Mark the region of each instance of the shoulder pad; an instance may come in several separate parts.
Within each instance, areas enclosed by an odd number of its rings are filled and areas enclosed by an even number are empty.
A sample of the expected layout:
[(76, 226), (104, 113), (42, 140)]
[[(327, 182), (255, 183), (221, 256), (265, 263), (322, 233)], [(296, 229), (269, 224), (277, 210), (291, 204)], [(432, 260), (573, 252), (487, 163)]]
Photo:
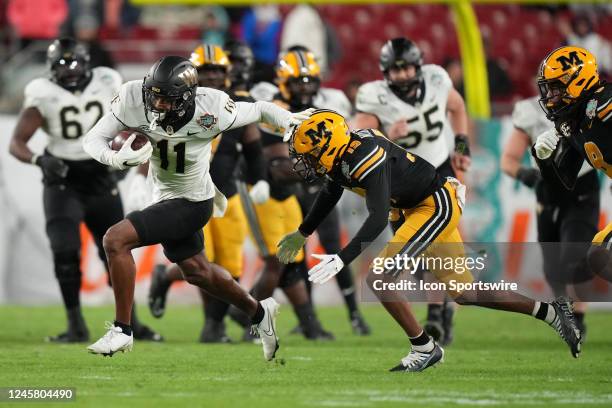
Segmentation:
[(598, 89), (593, 93), (593, 98), (588, 101), (586, 105), (586, 115), (588, 118), (592, 118), (596, 115), (601, 122), (612, 122), (612, 84), (605, 84)]
[(385, 81), (373, 81), (361, 85), (357, 92), (356, 101), (356, 110), (367, 113), (375, 113), (381, 104), (386, 104), (385, 100), (381, 100), (381, 98), (385, 99), (386, 90), (383, 85)]
[(354, 180), (361, 181), (376, 168), (383, 164), (386, 158), (386, 152), (375, 140), (371, 135), (367, 137), (361, 137), (357, 140), (352, 140), (349, 145), (346, 152), (343, 156), (342, 160), (347, 168), (348, 175)]

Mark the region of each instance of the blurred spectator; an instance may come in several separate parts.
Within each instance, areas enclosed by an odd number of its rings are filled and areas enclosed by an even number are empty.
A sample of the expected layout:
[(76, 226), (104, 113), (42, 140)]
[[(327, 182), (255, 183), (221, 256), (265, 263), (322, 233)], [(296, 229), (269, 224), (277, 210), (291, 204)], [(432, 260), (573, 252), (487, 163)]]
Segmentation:
[(464, 97), (464, 93), (463, 72), (461, 61), (454, 58), (450, 58), (445, 60), (442, 66), (447, 72), (450, 78), (455, 89)]
[(496, 59), (493, 58), (492, 54), (493, 45), (491, 36), (483, 32), (482, 38), (484, 51), (486, 58), (486, 66), (488, 75), (489, 93), (491, 99), (500, 99), (510, 97), (513, 90), (513, 86), (508, 74)]
[(318, 12), (313, 6), (306, 4), (301, 4), (296, 6), (289, 12), (285, 18), (281, 38), (281, 49), (286, 50), (291, 47), (297, 45), (301, 45), (307, 48), (314, 54), (321, 69), (324, 73), (328, 72), (327, 47), (327, 33), (325, 25)]
[(241, 23), (241, 31), (243, 40), (251, 47), (255, 57), (254, 82), (265, 81), (272, 82), (274, 78), (274, 68), (279, 51), (279, 39), (281, 31), (281, 16), (277, 5), (262, 5), (253, 7), (244, 14)]
[(223, 7), (217, 6), (211, 6), (205, 8), (204, 21), (202, 27), (202, 34), (201, 38), (202, 42), (206, 44), (222, 46), (225, 44), (229, 26), (229, 17), (227, 12)]
[(8, 4), (7, 15), (9, 23), (15, 31), (20, 40), (20, 47), (24, 48), (33, 41), (38, 40), (49, 40), (58, 37), (60, 27), (68, 15), (68, 7), (65, 0), (10, 0)]
[(597, 59), (599, 71), (606, 74), (610, 74), (612, 67), (612, 57), (609, 42), (594, 31), (592, 20), (586, 15), (582, 14), (574, 17), (571, 22), (571, 27), (566, 26), (562, 26), (562, 30), (565, 31), (566, 38), (563, 44), (580, 46), (587, 49), (594, 54)]
[(110, 54), (99, 41), (99, 22), (96, 17), (89, 15), (78, 16), (75, 22), (75, 38), (88, 46), (90, 57), (90, 67), (93, 68), (103, 66), (115, 68), (115, 62)]

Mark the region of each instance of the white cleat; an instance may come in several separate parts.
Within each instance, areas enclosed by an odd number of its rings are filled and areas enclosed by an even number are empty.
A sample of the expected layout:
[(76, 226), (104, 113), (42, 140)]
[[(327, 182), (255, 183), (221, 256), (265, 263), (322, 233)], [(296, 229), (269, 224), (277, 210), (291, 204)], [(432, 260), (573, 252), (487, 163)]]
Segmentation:
[(264, 310), (264, 316), (262, 321), (258, 324), (251, 327), (258, 333), (262, 343), (264, 355), (264, 357), (268, 362), (274, 358), (275, 354), (279, 347), (278, 340), (276, 333), (276, 317), (279, 311), (279, 304), (274, 299), (270, 297), (259, 302)]
[(110, 322), (106, 322), (105, 326), (108, 330), (104, 336), (94, 343), (87, 347), (87, 350), (91, 353), (96, 354), (100, 354), (104, 356), (110, 356), (119, 351), (125, 352), (126, 351), (132, 351), (133, 345), (133, 335), (127, 335), (123, 333), (121, 328), (116, 326)]

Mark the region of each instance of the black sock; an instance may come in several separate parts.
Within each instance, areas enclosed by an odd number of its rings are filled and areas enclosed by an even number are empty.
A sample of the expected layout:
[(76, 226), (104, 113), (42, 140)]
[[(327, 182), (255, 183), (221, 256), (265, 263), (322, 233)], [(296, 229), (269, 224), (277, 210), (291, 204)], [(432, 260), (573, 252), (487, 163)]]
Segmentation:
[(575, 320), (577, 324), (582, 324), (584, 321), (585, 314), (582, 312), (574, 312)]
[(119, 327), (121, 328), (123, 333), (129, 336), (130, 335), (132, 334), (132, 330), (131, 326), (120, 322), (116, 320), (114, 322), (114, 326)]
[(410, 343), (414, 346), (424, 346), (428, 344), (431, 340), (427, 333), (423, 330), (419, 336), (415, 337), (409, 337)]
[(255, 315), (251, 318), (251, 324), (256, 325), (260, 323), (263, 319), (265, 314), (264, 310), (260, 303), (258, 301), (257, 308)]
[(535, 316), (537, 319), (545, 321), (548, 313), (549, 304), (545, 302), (541, 302), (540, 305), (539, 309), (537, 311)]
[(139, 329), (142, 325), (138, 318), (136, 311), (136, 308), (135, 301), (132, 306), (131, 315), (130, 327), (133, 327), (135, 331), (138, 331)]
[(208, 300), (207, 304), (205, 308), (205, 315), (207, 320), (211, 319), (218, 322), (222, 322), (226, 315), (230, 305), (212, 296), (210, 296)]
[(357, 304), (355, 294), (355, 289), (353, 285), (353, 281), (351, 271), (349, 267), (345, 267), (336, 275), (336, 279), (340, 288), (346, 304), (350, 317), (357, 311)]
[(321, 325), (317, 318), (313, 308), (312, 303), (308, 302), (301, 305), (294, 305), (294, 311), (297, 316), (301, 326), (304, 334), (306, 338), (311, 338), (315, 337), (319, 335), (322, 329)]
[(442, 315), (442, 311), (443, 305), (429, 303), (431, 304), (428, 304), (427, 316), (427, 320), (441, 320)]
[(67, 315), (69, 330), (82, 331), (87, 331), (87, 328), (79, 306), (75, 307), (67, 310)]

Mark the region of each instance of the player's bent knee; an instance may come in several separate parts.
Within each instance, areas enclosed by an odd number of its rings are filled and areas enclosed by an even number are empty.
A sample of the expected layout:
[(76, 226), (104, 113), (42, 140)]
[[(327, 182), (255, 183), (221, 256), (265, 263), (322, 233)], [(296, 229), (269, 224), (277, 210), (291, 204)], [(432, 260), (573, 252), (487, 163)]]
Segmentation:
[(212, 269), (211, 264), (202, 257), (195, 256), (179, 262), (179, 265), (187, 282), (193, 285), (199, 286), (200, 285), (205, 284), (211, 279)]
[(59, 282), (80, 282), (81, 278), (80, 265), (80, 257), (78, 251), (72, 251), (67, 251), (53, 252), (55, 275)]

